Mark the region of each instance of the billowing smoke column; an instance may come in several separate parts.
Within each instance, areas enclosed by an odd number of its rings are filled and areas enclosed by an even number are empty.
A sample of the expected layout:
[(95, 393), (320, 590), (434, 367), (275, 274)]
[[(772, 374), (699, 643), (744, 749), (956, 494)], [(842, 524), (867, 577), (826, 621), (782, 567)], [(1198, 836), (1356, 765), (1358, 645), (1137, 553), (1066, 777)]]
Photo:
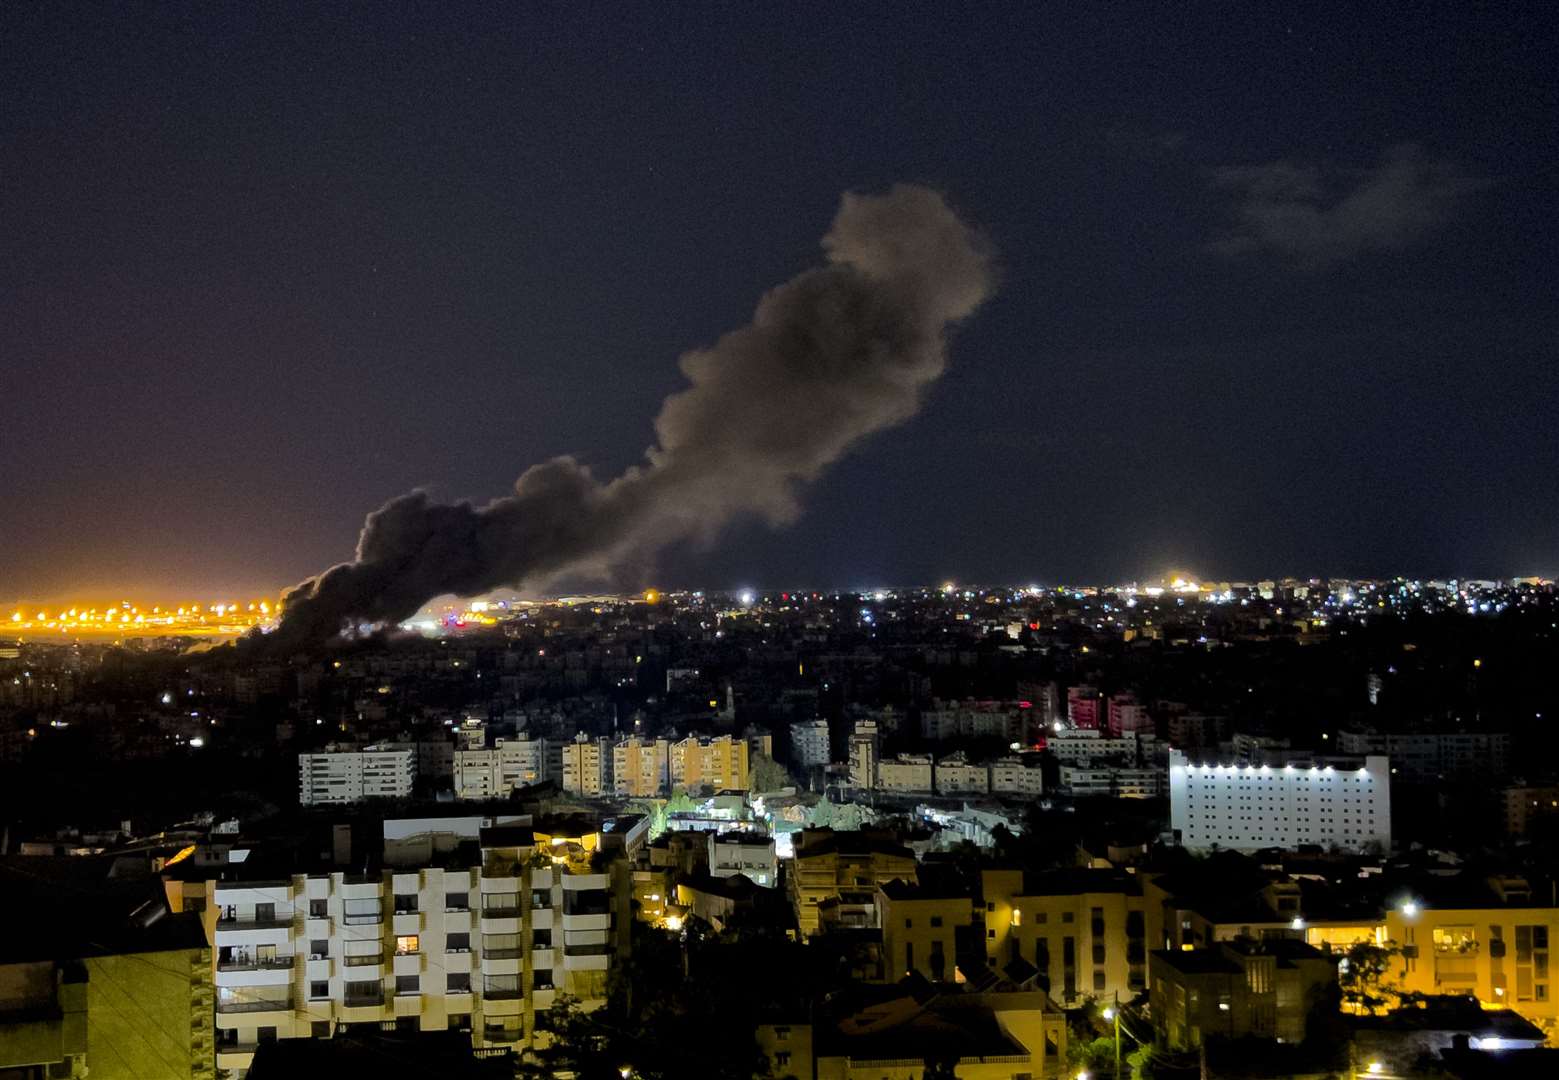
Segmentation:
[(691, 386), (667, 398), (655, 423), (658, 441), (643, 464), (604, 484), (573, 458), (560, 457), (526, 470), (510, 495), (481, 506), (436, 503), (420, 491), (395, 498), (367, 517), (354, 560), (334, 567), (290, 590), (271, 643), (282, 648), (322, 641), (364, 624), (397, 625), (440, 594), (473, 595), (498, 587), (536, 586), (561, 575), (601, 575), (681, 540), (707, 541), (732, 520), (753, 515), (777, 526), (797, 517), (799, 490), (865, 436), (905, 421), (917, 411), (923, 390), (945, 370), (945, 328), (976, 310), (994, 286), (991, 260), (983, 243), (932, 190), (903, 184), (880, 196), (846, 195), (823, 243), (828, 265), (807, 271), (763, 296), (750, 323), (721, 337), (710, 349), (685, 353), (680, 365)]

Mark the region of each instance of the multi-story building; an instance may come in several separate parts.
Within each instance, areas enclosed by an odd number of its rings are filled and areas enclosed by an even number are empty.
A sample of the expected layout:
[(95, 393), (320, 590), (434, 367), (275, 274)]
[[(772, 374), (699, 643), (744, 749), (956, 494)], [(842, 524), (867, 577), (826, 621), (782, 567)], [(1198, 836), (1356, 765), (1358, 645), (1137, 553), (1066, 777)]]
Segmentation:
[(1358, 851), (1390, 848), (1390, 762), (1384, 757), (1370, 756), (1356, 763), (1319, 765), (1302, 760), (1277, 765), (1235, 766), (1191, 763), (1181, 751), (1171, 751), (1169, 775), (1171, 826), (1183, 846), (1195, 850), (1217, 847), (1236, 850), (1319, 845)]
[(1171, 745), (1178, 748), (1187, 749), (1216, 746), (1222, 739), (1229, 725), (1227, 718), (1186, 712), (1177, 712), (1170, 715), (1167, 722), (1167, 735)]
[(1163, 795), (1166, 776), (1163, 768), (1116, 765), (1077, 761), (1060, 766), (1059, 785), (1062, 791), (1074, 797), (1154, 798)]
[(936, 761), (934, 768), (935, 791), (939, 794), (949, 796), (989, 794), (990, 789), (990, 770), (987, 765), (971, 763), (961, 751)]
[(1554, 822), (1559, 820), (1559, 785), (1522, 785), (1504, 788), (1499, 798), (1502, 811), (1501, 821), (1507, 836), (1528, 836), (1541, 824), (1545, 823), (1551, 828)]
[(929, 754), (901, 754), (877, 761), (875, 789), (884, 792), (914, 794), (929, 793), (935, 790), (933, 780), (933, 760)]
[(739, 874), (746, 876), (758, 885), (771, 888), (778, 884), (778, 865), (774, 838), (763, 834), (732, 830), (723, 833), (708, 832), (708, 870), (711, 877), (727, 877)]
[(1117, 693), (1108, 698), (1106, 726), (1109, 736), (1116, 737), (1144, 732), (1153, 733), (1154, 723), (1146, 707), (1139, 702), (1132, 693)]
[(706, 789), (716, 792), (727, 790), (745, 790), (750, 785), (749, 746), (745, 740), (723, 735), (715, 737), (691, 736), (670, 745), (669, 754), (670, 782), (674, 786), (691, 792)]
[(299, 755), (299, 800), (302, 805), (342, 805), (377, 799), (409, 798), (412, 794), (416, 771), (416, 755), (412, 749), (391, 749), (377, 746), (359, 747), (332, 747), (320, 752)]
[(1248, 940), (1186, 951), (1154, 951), (1150, 957), (1150, 1011), (1155, 1025), (1171, 1050), (1180, 1051), (1197, 1048), (1210, 1038), (1257, 1037), (1296, 1045), (1306, 1038), (1308, 1016), (1338, 978), (1334, 959), (1300, 941), (1279, 939), (1257, 942)]
[(849, 771), (851, 787), (867, 791), (876, 789), (878, 778), (879, 739), (876, 722), (868, 719), (858, 722), (849, 742)]
[(1096, 688), (1086, 685), (1077, 685), (1069, 688), (1067, 696), (1067, 711), (1068, 721), (1071, 727), (1082, 729), (1098, 729), (1101, 725), (1102, 703), (1100, 693)]
[(1086, 996), (1132, 998), (1146, 986), (1146, 927), (1141, 883), (1133, 875), (1111, 870), (1062, 870), (1038, 874), (990, 869), (982, 871), (987, 961), (1000, 971), (1019, 960), (1037, 970), (1036, 983), (1063, 1006), (1070, 1007)]
[(990, 765), (990, 790), (992, 794), (1022, 797), (1036, 797), (1043, 794), (1043, 774), (1037, 758), (1030, 758), (1014, 755), (993, 760)]
[(611, 771), (613, 761), (611, 743), (605, 738), (592, 739), (580, 732), (573, 742), (563, 745), (562, 786), (564, 790), (574, 794), (597, 797), (611, 793), (613, 786)]
[(829, 725), (826, 719), (818, 718), (790, 724), (791, 758), (794, 764), (802, 770), (826, 766), (831, 761), (830, 734)]
[(797, 915), (798, 925), (803, 937), (816, 933), (820, 926), (819, 907), (827, 901), (838, 901), (843, 894), (864, 894), (863, 903), (872, 904), (871, 896), (877, 886), (895, 879), (917, 882), (917, 865), (913, 853), (886, 834), (867, 832), (836, 832), (830, 829), (808, 829), (802, 831), (795, 846), (795, 856), (787, 874), (787, 884)]
[(1443, 779), (1465, 779), (1482, 776), (1497, 777), (1506, 774), (1510, 744), (1510, 734), (1497, 732), (1383, 733), (1371, 730), (1338, 732), (1339, 752), (1355, 755), (1381, 755), (1389, 758), (1400, 779), (1421, 782), (1430, 782)]
[(1135, 734), (1112, 738), (1102, 731), (1094, 729), (1067, 729), (1052, 734), (1046, 741), (1046, 749), (1062, 762), (1117, 760), (1136, 761), (1140, 742)]
[[(437, 819), (426, 823), (395, 822), (407, 835), (396, 854), (387, 841), (384, 867), (364, 873), (335, 870), (262, 880), (244, 879), (237, 864), (206, 884), (215, 921), (217, 1066), (239, 1075), (249, 1066), (256, 1043), (269, 1038), (327, 1037), (338, 1025), (393, 1026), (409, 1030), (470, 1030), (475, 1046), (531, 1046), (538, 1019), (562, 993), (591, 1008), (604, 1002), (607, 974), (627, 951), (630, 916), (628, 863), (602, 839), (617, 834), (533, 824), (481, 825), (480, 819)], [(462, 863), (460, 841), (478, 842), (481, 855)]]
[(619, 742), (612, 748), (614, 789), (618, 796), (646, 798), (663, 794), (670, 786), (670, 741), (662, 738), (652, 740), (633, 736)]
[(955, 969), (957, 931), (972, 924), (973, 904), (966, 891), (945, 889), (893, 879), (876, 888), (877, 923), (882, 932), (886, 974), (891, 982), (917, 973), (932, 982), (952, 981)]
[(547, 741), (543, 738), (523, 738), (510, 740), (498, 739), (492, 749), (456, 750), (454, 756), (454, 783), (456, 797), (462, 799), (507, 798), (514, 790), (539, 783), (547, 778)]
[(966, 702), (953, 701), (946, 703), (938, 702), (921, 713), (921, 732), (925, 739), (935, 742), (957, 737), (972, 738), (988, 737), (1007, 742), (1024, 739), (1025, 735), (1025, 710), (1018, 702), (973, 701)]

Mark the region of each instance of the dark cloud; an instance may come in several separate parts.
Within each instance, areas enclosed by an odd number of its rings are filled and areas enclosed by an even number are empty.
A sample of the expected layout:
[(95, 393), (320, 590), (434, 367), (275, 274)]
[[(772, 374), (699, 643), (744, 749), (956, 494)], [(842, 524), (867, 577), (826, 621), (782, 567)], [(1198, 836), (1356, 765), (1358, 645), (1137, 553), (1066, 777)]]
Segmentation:
[(654, 424), (658, 442), (646, 452), (647, 462), (604, 484), (573, 458), (561, 457), (526, 470), (510, 495), (481, 506), (437, 503), (422, 491), (399, 496), (367, 517), (355, 558), (297, 586), (284, 598), (285, 616), (272, 639), (281, 648), (321, 640), (356, 626), (398, 624), (439, 594), (471, 595), (502, 586), (539, 586), (563, 574), (604, 576), (625, 565), (640, 565), (670, 543), (711, 541), (733, 519), (756, 518), (778, 526), (798, 516), (800, 490), (865, 436), (901, 423), (918, 411), (922, 392), (945, 368), (945, 328), (975, 311), (993, 288), (992, 262), (982, 241), (929, 189), (901, 185), (878, 197), (847, 194), (823, 243), (828, 265), (804, 273), (763, 296), (750, 323), (680, 360), (690, 386), (666, 399)]
[(1402, 144), (1389, 148), (1375, 167), (1358, 171), (1280, 161), (1261, 165), (1220, 168), (1214, 172), (1214, 185), (1237, 196), (1232, 227), (1211, 244), (1214, 251), (1231, 256), (1271, 253), (1311, 269), (1350, 259), (1366, 252), (1399, 248), (1416, 241), (1444, 219), (1455, 201), (1475, 184), (1444, 162), (1432, 159), (1417, 144)]

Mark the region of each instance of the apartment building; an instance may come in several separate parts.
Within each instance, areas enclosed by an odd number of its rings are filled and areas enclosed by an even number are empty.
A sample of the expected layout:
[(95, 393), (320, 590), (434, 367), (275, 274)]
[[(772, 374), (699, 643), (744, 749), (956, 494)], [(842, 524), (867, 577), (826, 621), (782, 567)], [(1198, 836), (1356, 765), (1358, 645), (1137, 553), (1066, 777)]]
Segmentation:
[(1150, 1010), (1154, 1023), (1170, 1050), (1181, 1051), (1199, 1048), (1208, 1038), (1258, 1037), (1295, 1045), (1306, 1039), (1308, 1014), (1336, 980), (1336, 961), (1311, 946), (1293, 940), (1245, 941), (1186, 951), (1158, 951), (1151, 954)]
[(956, 964), (956, 934), (959, 929), (970, 926), (973, 921), (972, 902), (966, 891), (945, 889), (898, 880), (880, 884), (875, 892), (876, 920), (882, 931), (886, 978), (895, 981), (916, 973), (933, 982), (953, 981)]
[(1192, 764), (1181, 751), (1171, 751), (1169, 774), (1171, 825), (1183, 846), (1196, 851), (1217, 847), (1236, 850), (1317, 845), (1357, 851), (1390, 848), (1390, 763), (1386, 757), (1372, 756), (1338, 765), (1295, 760), (1282, 764), (1232, 766), (1208, 763)]
[(1140, 743), (1135, 733), (1115, 737), (1097, 729), (1065, 729), (1048, 736), (1045, 747), (1062, 763), (1074, 763), (1080, 761), (1126, 760), (1136, 761)]
[(1058, 785), (1061, 791), (1075, 798), (1098, 797), (1129, 798), (1152, 798), (1162, 796), (1166, 783), (1165, 771), (1158, 767), (1140, 767), (1081, 761), (1062, 765), (1059, 770)]
[(1003, 795), (1021, 797), (1036, 797), (1044, 794), (1043, 773), (1037, 757), (1028, 758), (1014, 755), (993, 760), (990, 765), (990, 790), (993, 795)]
[(987, 961), (998, 970), (1029, 965), (1038, 972), (1035, 982), (1063, 1007), (1072, 1007), (1088, 996), (1130, 999), (1142, 990), (1147, 980), (1147, 930), (1141, 884), (1135, 876), (1112, 870), (1070, 869), (1030, 875), (1018, 870), (989, 869), (982, 871)]
[(858, 722), (849, 742), (849, 773), (851, 786), (860, 790), (874, 790), (878, 781), (878, 762), (880, 755), (880, 743), (876, 721), (865, 720)]
[(830, 733), (827, 720), (819, 718), (790, 724), (791, 754), (792, 763), (802, 770), (829, 765), (831, 760)]
[(605, 738), (592, 739), (580, 732), (573, 741), (563, 746), (562, 763), (562, 786), (564, 790), (577, 795), (598, 797), (613, 793), (613, 779), (611, 773), (613, 758), (610, 741)]
[(933, 768), (936, 794), (950, 796), (989, 794), (990, 789), (990, 770), (988, 765), (971, 763), (961, 751), (938, 760)]
[(1506, 773), (1510, 749), (1510, 735), (1502, 732), (1441, 732), (1383, 733), (1370, 730), (1338, 732), (1338, 748), (1341, 753), (1359, 756), (1376, 755), (1389, 758), (1400, 779), (1418, 782), (1431, 782), (1444, 779), (1469, 779), (1482, 776), (1499, 777)]
[(879, 760), (876, 767), (876, 790), (891, 793), (920, 794), (930, 793), (935, 790), (933, 760), (930, 755), (902, 754)]
[(921, 713), (921, 733), (924, 738), (934, 742), (959, 737), (991, 737), (1007, 742), (1024, 739), (1026, 735), (1025, 710), (1018, 702), (971, 701), (967, 702), (954, 701), (946, 703), (938, 702)]
[(666, 739), (646, 739), (633, 736), (620, 741), (612, 749), (614, 792), (621, 797), (652, 798), (664, 794), (670, 787), (670, 741)]
[(351, 804), (376, 799), (402, 799), (411, 797), (416, 773), (416, 755), (413, 749), (395, 749), (379, 746), (332, 746), (319, 753), (299, 754), (299, 802), (303, 806)]
[(728, 877), (740, 874), (746, 876), (756, 884), (768, 888), (776, 887), (778, 880), (778, 865), (774, 838), (768, 835), (733, 830), (722, 833), (708, 832), (708, 871), (711, 877)]
[(458, 799), (483, 799), (506, 798), (516, 789), (539, 783), (547, 779), (548, 753), (547, 740), (543, 738), (523, 738), (511, 740), (498, 739), (492, 749), (469, 749), (454, 751), (454, 787)]
[(709, 790), (713, 792), (748, 789), (750, 782), (749, 745), (745, 740), (727, 735), (715, 736), (691, 736), (670, 745), (669, 754), (670, 781), (672, 785), (689, 791)]
[[(241, 1077), (261, 1039), (328, 1037), (338, 1025), (392, 1026), (408, 1030), (469, 1030), (476, 1046), (523, 1047), (531, 1045), (538, 1020), (561, 994), (572, 995), (587, 1009), (604, 1002), (608, 972), (626, 954), (630, 919), (628, 862), (596, 832), (534, 824), (482, 825), (478, 819), (437, 819), (417, 835), (417, 823), (394, 823), (410, 832), (395, 855), (387, 842), (385, 868), (367, 873), (333, 871), (262, 880), (227, 877), (207, 882), (209, 905), (214, 912), (216, 1065)], [(460, 842), (476, 840), (480, 853), (469, 866), (459, 862)], [(424, 856), (421, 866), (399, 863), (409, 853)]]
[(1507, 836), (1526, 836), (1544, 827), (1552, 828), (1559, 815), (1559, 785), (1520, 785), (1504, 788), (1500, 793), (1501, 821)]
[(819, 907), (829, 901), (837, 901), (844, 895), (858, 895), (860, 904), (871, 905), (877, 886), (895, 879), (917, 882), (917, 865), (913, 853), (890, 835), (865, 831), (840, 833), (830, 829), (806, 829), (800, 833), (795, 845), (795, 855), (787, 875), (787, 884), (803, 938), (816, 933), (820, 926)]

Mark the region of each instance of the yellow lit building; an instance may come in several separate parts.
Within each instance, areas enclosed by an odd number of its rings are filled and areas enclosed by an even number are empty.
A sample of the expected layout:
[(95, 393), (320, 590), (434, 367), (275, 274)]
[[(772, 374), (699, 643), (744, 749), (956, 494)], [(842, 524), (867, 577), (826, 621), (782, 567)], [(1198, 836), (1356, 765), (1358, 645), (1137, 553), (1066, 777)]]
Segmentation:
[(879, 886), (893, 880), (917, 881), (917, 866), (913, 853), (900, 845), (891, 836), (864, 831), (840, 832), (825, 828), (804, 830), (796, 841), (795, 854), (787, 879), (801, 934), (805, 937), (817, 933), (820, 923), (819, 908), (825, 901), (838, 900), (843, 894), (864, 893), (869, 899)]
[(876, 893), (877, 920), (882, 932), (887, 979), (892, 982), (916, 973), (933, 982), (953, 981), (956, 963), (956, 931), (972, 924), (972, 900), (968, 895), (897, 880), (878, 886)]
[(1086, 996), (1132, 998), (1147, 986), (1146, 936), (1143, 895), (1136, 877), (1113, 870), (1073, 869), (1026, 875), (1021, 871), (987, 869), (982, 874), (985, 914), (987, 962), (1000, 971), (1019, 960), (1039, 970), (1037, 984), (1064, 1007), (1074, 1006)]
[(745, 740), (724, 735), (716, 737), (691, 736), (671, 745), (669, 753), (670, 784), (688, 791), (707, 789), (716, 792), (727, 790), (745, 790), (750, 784), (749, 747)]
[(670, 741), (665, 739), (643, 739), (635, 736), (621, 740), (612, 748), (613, 780), (616, 794), (621, 797), (654, 798), (664, 793), (669, 783)]

